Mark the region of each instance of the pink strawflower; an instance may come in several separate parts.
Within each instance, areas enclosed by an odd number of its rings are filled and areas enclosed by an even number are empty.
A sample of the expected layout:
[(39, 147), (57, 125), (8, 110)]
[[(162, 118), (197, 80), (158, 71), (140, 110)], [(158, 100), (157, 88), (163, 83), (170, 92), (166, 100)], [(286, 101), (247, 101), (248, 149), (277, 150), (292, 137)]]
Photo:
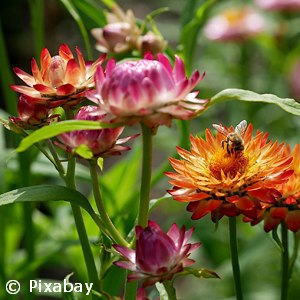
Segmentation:
[(290, 11), (299, 10), (300, 8), (300, 0), (256, 0), (257, 5), (264, 9), (268, 10), (279, 11)]
[(95, 76), (96, 91), (90, 91), (86, 94), (87, 98), (99, 105), (100, 109), (115, 116), (114, 122), (125, 122), (129, 124), (133, 124), (137, 122), (142, 122), (153, 129), (159, 125), (165, 125), (170, 126), (172, 118), (187, 120), (195, 116), (204, 109), (203, 104), (208, 101), (195, 98), (199, 92), (190, 92), (203, 78), (204, 74), (201, 76), (198, 71), (194, 71), (189, 80), (186, 76), (183, 61), (176, 55), (174, 69), (167, 57), (160, 53), (156, 61), (151, 54), (147, 53), (143, 59), (126, 61), (116, 65), (113, 59), (109, 60), (105, 70), (100, 66), (98, 67)]
[(190, 254), (200, 246), (200, 243), (196, 243), (192, 244), (188, 242), (194, 230), (193, 228), (186, 231), (183, 226), (180, 230), (176, 224), (172, 225), (167, 233), (163, 232), (159, 225), (152, 221), (148, 221), (148, 225), (145, 229), (140, 226), (136, 226), (136, 250), (131, 249), (123, 246), (114, 245), (114, 248), (123, 256), (125, 260), (115, 262), (115, 265), (133, 272), (127, 276), (128, 281), (139, 280), (144, 280), (143, 287), (155, 284), (154, 283), (172, 279), (175, 274), (182, 271), (186, 267), (192, 265), (195, 261), (189, 258)]
[(29, 100), (25, 95), (20, 95), (18, 102), (17, 108), (18, 112), (18, 117), (10, 117), (9, 120), (15, 125), (20, 128), (23, 128), (29, 130), (38, 128), (47, 125), (53, 121), (59, 115), (51, 115), (52, 111), (43, 105), (34, 103)]
[(265, 22), (263, 18), (259, 13), (248, 7), (238, 8), (230, 9), (226, 10), (220, 14), (211, 18), (205, 26), (204, 31), (207, 38), (211, 40), (224, 41), (242, 41), (260, 33), (264, 30), (265, 26)]
[[(59, 144), (57, 145), (69, 152), (75, 153), (79, 146), (86, 145), (92, 153), (94, 157), (105, 157), (113, 155), (120, 155), (122, 152), (130, 150), (130, 147), (121, 145), (132, 139), (139, 135), (137, 135), (126, 137), (128, 138), (118, 139), (125, 127), (119, 127), (117, 128), (108, 128), (97, 130), (79, 130), (61, 134), (58, 138), (63, 144)], [(106, 121), (107, 115), (106, 113), (99, 111), (98, 107), (94, 106), (84, 106), (78, 112), (74, 119), (77, 120)]]
[(84, 99), (85, 91), (94, 87), (94, 81), (93, 77), (97, 66), (102, 63), (105, 58), (105, 55), (100, 56), (94, 63), (86, 63), (80, 50), (76, 48), (78, 62), (74, 57), (70, 49), (66, 44), (62, 44), (59, 49), (59, 55), (51, 57), (51, 56), (47, 48), (44, 48), (41, 53), (40, 62), (41, 67), (39, 68), (35, 59), (33, 57), (31, 63), (32, 75), (29, 74), (18, 68), (13, 68), (16, 75), (25, 82), (28, 86), (11, 85), (11, 89), (27, 96), (27, 100), (35, 104), (45, 105), (49, 108), (65, 105), (73, 106), (77, 104)]

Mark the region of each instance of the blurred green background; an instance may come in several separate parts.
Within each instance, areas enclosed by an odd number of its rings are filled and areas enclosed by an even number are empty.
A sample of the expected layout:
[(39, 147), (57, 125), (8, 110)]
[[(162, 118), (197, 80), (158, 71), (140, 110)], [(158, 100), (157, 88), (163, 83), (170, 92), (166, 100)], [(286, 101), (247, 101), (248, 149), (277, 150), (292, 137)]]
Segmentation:
[[(195, 69), (206, 72), (206, 76), (199, 86), (201, 98), (208, 99), (225, 88), (238, 88), (247, 89), (260, 93), (271, 93), (283, 98), (299, 99), (300, 73), (296, 75), (299, 89), (291, 84), (292, 73), (300, 59), (300, 13), (289, 13), (264, 11), (258, 8), (253, 1), (224, 1), (212, 1), (203, 19), (195, 29), (197, 37), (193, 52), (187, 54), (191, 62), (191, 71)], [(68, 273), (75, 272), (74, 280), (86, 281), (85, 268), (70, 209), (67, 204), (56, 203), (32, 204), (35, 242), (34, 259), (30, 264), (25, 252), (26, 232), (24, 222), (24, 207), (17, 205), (0, 208), (0, 260), (1, 278), (0, 299), (24, 299), (16, 297), (9, 298), (2, 288), (4, 279), (17, 279), (24, 280), (30, 276), (40, 278), (63, 279)], [(52, 55), (56, 54), (60, 43), (68, 43), (73, 50), (76, 45), (87, 55), (87, 49), (77, 24), (61, 0), (34, 1), (12, 0), (2, 2), (0, 11), (2, 32), (1, 51), (1, 107), (0, 116), (16, 115), (16, 95), (7, 89), (7, 85), (21, 82), (9, 71), (16, 66), (30, 73), (30, 57), (39, 57), (41, 47), (47, 47)], [(187, 300), (202, 299), (212, 299), (217, 300), (234, 299), (234, 289), (229, 254), (227, 219), (221, 220), (217, 229), (208, 216), (195, 222), (190, 220), (190, 215), (185, 209), (185, 204), (168, 199), (155, 208), (150, 217), (166, 229), (174, 222), (196, 227), (194, 239), (201, 241), (202, 245), (196, 254), (197, 266), (214, 270), (219, 274), (221, 280), (187, 277), (176, 280), (179, 298)], [(239, 222), (238, 233), (242, 278), (246, 300), (270, 300), (279, 299), (280, 289), (280, 253), (269, 235), (264, 232), (261, 224), (255, 227)], [(299, 142), (299, 118), (284, 111), (274, 105), (231, 101), (214, 106), (190, 122), (190, 133), (202, 135), (204, 128), (211, 128), (211, 124), (221, 122), (226, 125), (235, 125), (244, 118), (257, 129), (269, 132), (271, 139), (287, 142), (293, 145)], [(127, 232), (134, 221), (136, 211), (131, 209), (136, 202), (136, 183), (139, 179), (140, 140), (132, 145), (133, 151), (113, 162), (107, 160), (101, 183), (104, 187), (108, 210), (115, 222)], [(0, 191), (5, 192), (17, 187), (45, 183), (62, 184), (48, 162), (33, 149), (25, 153), (23, 158), (12, 151), (19, 140), (0, 126)], [(169, 11), (158, 16), (154, 19), (158, 28), (173, 50), (182, 52), (182, 31), (185, 25), (192, 21), (198, 8), (206, 1), (157, 0), (145, 1), (132, 1), (117, 1), (123, 9), (132, 9), (138, 19), (143, 19), (152, 11), (161, 7), (169, 7)], [(219, 42), (210, 40), (203, 34), (203, 27), (207, 20), (228, 8), (251, 5), (265, 17), (266, 31), (242, 42)], [(155, 170), (166, 164), (168, 157), (173, 156), (180, 139), (178, 124), (174, 122), (172, 128), (160, 128), (154, 139)], [(80, 9), (79, 1), (73, 0), (74, 4), (87, 30), (103, 26), (103, 4), (99, 1), (85, 1), (95, 4), (99, 9), (93, 19)], [(83, 193), (89, 195), (90, 191), (88, 171), (82, 161), (78, 168), (78, 182)], [(289, 299), (297, 299), (300, 292), (300, 264), (298, 260), (293, 274)], [(116, 273), (110, 271), (106, 281), (107, 289), (117, 296), (121, 293)], [(98, 233), (90, 218), (85, 217), (88, 233), (95, 242), (94, 251), (96, 256), (99, 252)], [(163, 196), (170, 187), (166, 178), (162, 177), (151, 193), (154, 198)], [(100, 54), (94, 49), (95, 39), (89, 35), (93, 59)], [(111, 193), (117, 186), (118, 191), (114, 198), (115, 202), (111, 202)], [(45, 295), (39, 295), (37, 299), (58, 299)], [(40, 3), (43, 14), (37, 14)], [(43, 24), (39, 32), (35, 24)], [(130, 128), (129, 132), (136, 132), (137, 128)], [(11, 69), (4, 69), (7, 62)], [(116, 284), (109, 287), (111, 280)]]

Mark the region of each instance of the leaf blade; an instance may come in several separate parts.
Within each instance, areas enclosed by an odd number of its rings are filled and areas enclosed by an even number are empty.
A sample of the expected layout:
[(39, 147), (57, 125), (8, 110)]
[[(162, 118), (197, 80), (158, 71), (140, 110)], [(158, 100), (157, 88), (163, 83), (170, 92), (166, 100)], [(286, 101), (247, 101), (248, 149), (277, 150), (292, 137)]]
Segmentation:
[(250, 102), (261, 102), (270, 104), (274, 104), (280, 107), (284, 110), (292, 114), (296, 115), (300, 115), (300, 103), (299, 103), (293, 99), (289, 98), (279, 98), (278, 96), (271, 94), (259, 94), (251, 91), (239, 89), (225, 89), (212, 97), (208, 105), (208, 107), (216, 104), (232, 100), (236, 100)]

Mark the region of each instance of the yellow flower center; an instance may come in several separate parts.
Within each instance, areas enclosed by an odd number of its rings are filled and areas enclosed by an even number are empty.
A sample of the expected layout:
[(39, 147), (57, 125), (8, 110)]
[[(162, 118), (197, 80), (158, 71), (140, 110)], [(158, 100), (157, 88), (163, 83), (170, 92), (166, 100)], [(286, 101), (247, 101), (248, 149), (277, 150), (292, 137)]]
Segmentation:
[(238, 174), (243, 174), (247, 168), (249, 160), (245, 155), (243, 151), (237, 151), (231, 154), (228, 154), (227, 151), (221, 148), (215, 152), (211, 159), (209, 167), (212, 176), (219, 180), (223, 179), (221, 178), (223, 173), (226, 177), (233, 178)]

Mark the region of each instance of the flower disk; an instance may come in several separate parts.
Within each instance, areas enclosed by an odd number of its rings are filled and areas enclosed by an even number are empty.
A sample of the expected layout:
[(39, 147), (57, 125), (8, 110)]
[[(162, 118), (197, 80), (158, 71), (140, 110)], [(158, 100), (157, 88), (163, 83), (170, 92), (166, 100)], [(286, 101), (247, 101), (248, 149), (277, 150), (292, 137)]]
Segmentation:
[[(190, 136), (191, 146), (190, 152), (181, 148), (176, 148), (181, 159), (170, 158), (171, 164), (176, 172), (167, 172), (166, 175), (171, 178), (170, 182), (174, 187), (169, 192), (177, 201), (190, 202), (187, 209), (193, 213), (192, 219), (198, 219), (211, 212), (212, 221), (215, 221), (223, 216), (235, 216), (241, 214), (255, 219), (261, 207), (259, 200), (274, 199), (280, 196), (280, 192), (275, 189), (275, 185), (287, 181), (293, 172), (290, 168), (292, 158), (284, 150), (284, 145), (276, 142), (268, 141), (268, 135), (258, 131), (254, 137), (252, 137), (253, 128), (250, 123), (243, 137), (244, 141), (244, 150), (234, 152), (229, 154), (226, 149), (222, 147), (222, 141), (224, 141), (224, 135), (218, 132), (215, 138), (210, 130), (206, 130), (206, 140), (196, 137)], [(229, 131), (233, 131), (232, 126)]]

